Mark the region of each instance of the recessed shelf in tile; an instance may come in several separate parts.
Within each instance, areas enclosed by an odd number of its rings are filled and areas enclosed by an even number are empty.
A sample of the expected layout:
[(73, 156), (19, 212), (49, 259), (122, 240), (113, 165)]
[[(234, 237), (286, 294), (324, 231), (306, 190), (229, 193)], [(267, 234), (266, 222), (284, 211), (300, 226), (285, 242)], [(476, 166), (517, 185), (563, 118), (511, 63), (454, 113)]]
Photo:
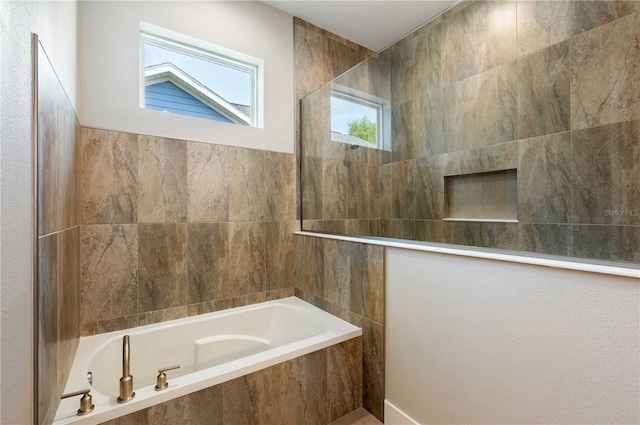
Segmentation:
[(444, 189), (444, 219), (454, 220), (501, 221), (517, 222), (517, 169), (512, 169), (473, 174), (445, 176)]

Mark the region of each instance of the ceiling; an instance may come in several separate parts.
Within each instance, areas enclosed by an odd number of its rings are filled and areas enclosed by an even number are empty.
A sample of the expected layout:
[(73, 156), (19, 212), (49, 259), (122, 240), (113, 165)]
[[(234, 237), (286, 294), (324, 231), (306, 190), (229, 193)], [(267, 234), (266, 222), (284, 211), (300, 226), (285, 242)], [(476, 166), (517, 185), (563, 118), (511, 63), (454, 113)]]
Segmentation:
[(324, 29), (375, 51), (379, 51), (453, 5), (458, 0), (415, 0), (411, 1), (395, 0), (326, 0), (322, 1), (314, 0), (261, 0), (266, 4), (311, 23)]

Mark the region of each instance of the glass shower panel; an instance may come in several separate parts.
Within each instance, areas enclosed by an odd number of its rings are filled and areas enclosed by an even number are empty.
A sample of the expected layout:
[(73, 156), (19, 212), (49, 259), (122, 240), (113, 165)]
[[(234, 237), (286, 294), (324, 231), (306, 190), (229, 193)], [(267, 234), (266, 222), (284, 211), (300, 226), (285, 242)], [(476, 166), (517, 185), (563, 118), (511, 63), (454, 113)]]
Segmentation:
[[(640, 90), (616, 76), (631, 74), (640, 61), (624, 56), (624, 49), (607, 50), (585, 33), (571, 35), (553, 45), (518, 51), (513, 47), (518, 23), (494, 29), (488, 20), (493, 8), (503, 8), (502, 2), (463, 2), (301, 100), (301, 151), (302, 226), (304, 230), (444, 243), (615, 263), (629, 268), (640, 265), (640, 98)], [(640, 27), (622, 25), (632, 17), (622, 17), (597, 29), (603, 33), (619, 30), (620, 42), (631, 49), (640, 32)], [(471, 37), (489, 36), (501, 41), (499, 55), (488, 57), (471, 44), (460, 46), (459, 41)], [(370, 112), (356, 112), (337, 127), (335, 97), (369, 107)], [(367, 129), (349, 135), (349, 120)], [(373, 122), (377, 134), (366, 140)], [(477, 26), (487, 31), (475, 35)], [(609, 94), (620, 101), (609, 103)], [(535, 8), (550, 7), (544, 1)], [(635, 116), (626, 105), (633, 105)], [(591, 56), (607, 60), (592, 61)]]

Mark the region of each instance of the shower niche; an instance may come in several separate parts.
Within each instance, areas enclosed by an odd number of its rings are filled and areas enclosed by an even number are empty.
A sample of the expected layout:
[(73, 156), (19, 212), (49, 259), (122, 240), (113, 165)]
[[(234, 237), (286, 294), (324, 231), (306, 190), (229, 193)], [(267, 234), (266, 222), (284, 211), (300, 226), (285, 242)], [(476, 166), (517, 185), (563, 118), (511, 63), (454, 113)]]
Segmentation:
[(475, 221), (517, 222), (517, 169), (510, 169), (491, 172), (449, 176), (444, 176), (444, 220)]

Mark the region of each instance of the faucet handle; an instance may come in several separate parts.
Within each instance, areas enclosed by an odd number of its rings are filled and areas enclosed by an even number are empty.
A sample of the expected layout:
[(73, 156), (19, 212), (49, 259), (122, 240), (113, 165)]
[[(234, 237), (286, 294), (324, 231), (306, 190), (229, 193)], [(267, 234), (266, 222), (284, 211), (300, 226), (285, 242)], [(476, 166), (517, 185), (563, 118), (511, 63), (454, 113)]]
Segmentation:
[(92, 397), (90, 393), (91, 389), (86, 389), (62, 395), (60, 399), (64, 399), (77, 396), (79, 395), (83, 395), (80, 400), (80, 408), (76, 414), (80, 416), (85, 415), (93, 411), (95, 407), (92, 402)]
[(161, 391), (167, 388), (169, 386), (168, 385), (165, 372), (176, 369), (180, 368), (180, 365), (171, 365), (173, 366), (169, 366), (158, 369), (159, 374), (158, 374), (157, 378), (157, 382), (155, 388), (156, 391)]

